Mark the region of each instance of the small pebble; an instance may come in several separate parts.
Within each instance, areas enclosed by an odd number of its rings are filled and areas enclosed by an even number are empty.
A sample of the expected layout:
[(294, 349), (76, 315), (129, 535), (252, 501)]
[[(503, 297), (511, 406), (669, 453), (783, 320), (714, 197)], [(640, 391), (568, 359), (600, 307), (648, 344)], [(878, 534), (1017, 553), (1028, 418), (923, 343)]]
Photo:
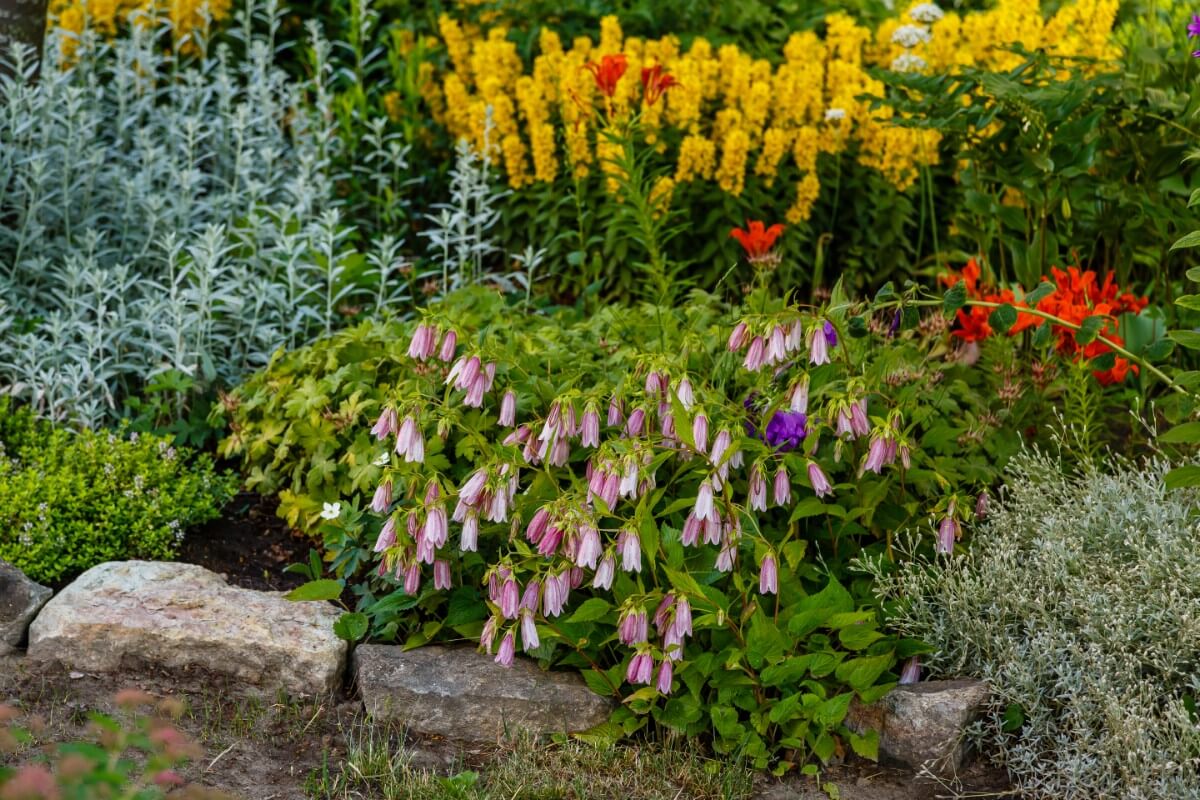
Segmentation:
[(81, 679), (85, 677), (84, 673), (75, 671), (71, 671), (69, 674), (69, 679), (76, 680)]

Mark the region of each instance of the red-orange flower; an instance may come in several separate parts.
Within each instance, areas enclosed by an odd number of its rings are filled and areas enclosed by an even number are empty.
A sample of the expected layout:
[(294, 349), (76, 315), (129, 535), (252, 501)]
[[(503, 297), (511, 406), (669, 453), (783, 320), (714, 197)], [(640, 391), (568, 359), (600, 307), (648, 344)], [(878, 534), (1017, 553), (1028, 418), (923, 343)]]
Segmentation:
[(646, 104), (651, 106), (669, 89), (679, 84), (674, 76), (664, 71), (661, 65), (656, 64), (652, 67), (641, 69), (641, 80)]
[(738, 241), (746, 252), (748, 259), (751, 263), (757, 263), (774, 259), (773, 249), (776, 241), (785, 228), (782, 224), (776, 224), (766, 227), (762, 221), (754, 220), (747, 220), (747, 230), (734, 227), (729, 234)]
[(584, 64), (584, 68), (592, 74), (598, 90), (606, 97), (611, 99), (615, 93), (618, 82), (627, 70), (627, 57), (623, 54), (610, 54), (602, 57), (600, 64), (590, 61)]
[[(1075, 325), (1080, 325), (1090, 317), (1098, 316), (1106, 318), (1098, 337), (1082, 347), (1077, 342), (1074, 329), (1061, 325), (1052, 324), (1056, 349), (1060, 354), (1076, 359), (1091, 360), (1112, 352), (1108, 342), (1118, 346), (1125, 344), (1118, 334), (1117, 314), (1138, 313), (1147, 305), (1149, 299), (1128, 293), (1121, 293), (1111, 273), (1098, 285), (1095, 271), (1071, 267), (1066, 270), (1051, 268), (1055, 290), (1037, 303), (1036, 309)], [(1025, 303), (1017, 301), (1012, 290), (991, 290), (979, 284), (980, 268), (972, 258), (959, 274), (951, 273), (941, 279), (945, 285), (952, 286), (963, 281), (969, 298), (996, 303), (1008, 303), (1019, 309), (1028, 307)], [(993, 332), (987, 322), (992, 309), (987, 307), (973, 306), (959, 310), (957, 317), (958, 325), (953, 335), (965, 341), (974, 342), (987, 338)], [(1111, 369), (1093, 371), (1095, 376), (1103, 385), (1123, 382), (1130, 371), (1138, 373), (1138, 366), (1117, 356)], [(1018, 313), (1018, 320), (1007, 333), (1014, 335), (1028, 328), (1045, 324), (1045, 320), (1026, 313)]]

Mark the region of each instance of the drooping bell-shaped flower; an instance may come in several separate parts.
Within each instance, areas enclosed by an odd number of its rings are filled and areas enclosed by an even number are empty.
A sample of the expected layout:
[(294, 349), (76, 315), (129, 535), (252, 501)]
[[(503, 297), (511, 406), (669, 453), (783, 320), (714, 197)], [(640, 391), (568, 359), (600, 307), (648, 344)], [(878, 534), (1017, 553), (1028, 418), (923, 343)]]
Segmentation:
[(504, 427), (512, 427), (515, 423), (517, 398), (514, 390), (508, 389), (505, 393), (502, 398), (499, 415), (499, 424)]
[(414, 562), (407, 567), (404, 579), (404, 592), (411, 596), (415, 596), (419, 591), (421, 579), (420, 563)]
[(708, 421), (707, 416), (703, 413), (698, 413), (693, 420), (692, 429), (692, 433), (697, 452), (703, 454), (707, 451), (708, 439)]
[(434, 587), (438, 590), (447, 590), (451, 588), (452, 582), (450, 566), (447, 561), (438, 559), (434, 562), (433, 569)]
[(833, 488), (827, 477), (817, 462), (810, 460), (807, 465), (808, 476), (814, 492), (819, 499), (833, 494)]
[(789, 407), (791, 411), (800, 413), (807, 414), (809, 397), (809, 377), (806, 373), (800, 379), (792, 388), (789, 395)]
[(478, 548), (478, 544), (479, 522), (477, 512), (471, 511), (466, 514), (463, 524), (460, 541), (460, 550), (464, 552), (476, 552)]
[(976, 503), (975, 512), (976, 517), (981, 520), (987, 517), (989, 505), (989, 496), (986, 489), (979, 493)]
[(424, 442), (423, 435), (414, 418), (410, 415), (405, 417), (398, 430), (395, 452), (403, 457), (407, 463), (423, 463), (424, 457)]
[(600, 424), (598, 410), (593, 406), (589, 405), (585, 410), (581, 425), (580, 442), (583, 447), (598, 447), (600, 443)]
[(503, 637), (499, 646), (497, 655), (494, 659), (496, 663), (509, 668), (513, 662), (515, 654), (515, 644), (513, 631), (509, 630)]
[(669, 659), (664, 659), (659, 667), (655, 685), (658, 692), (665, 695), (670, 694), (672, 688), (673, 668), (673, 662)]
[(653, 673), (653, 660), (650, 654), (645, 652), (639, 652), (633, 656), (627, 669), (626, 679), (631, 685), (646, 684), (650, 684)]
[(676, 598), (675, 605), (675, 611), (673, 625), (675, 630), (680, 637), (692, 635), (692, 614), (689, 601), (685, 595), (681, 595)]
[(610, 400), (607, 415), (607, 426), (614, 427), (621, 425), (623, 418), (623, 408), (620, 398), (614, 395)]
[(698, 544), (700, 535), (703, 527), (703, 521), (696, 517), (694, 513), (689, 513), (685, 520), (681, 533), (681, 543), (685, 546), (691, 547)]
[(398, 416), (395, 409), (390, 407), (384, 409), (371, 431), (377, 440), (382, 440), (390, 435), (394, 435), (398, 429)]
[(524, 650), (529, 652), (535, 649), (539, 646), (540, 642), (532, 612), (527, 611), (523, 611), (521, 617), (521, 633)]
[(443, 338), (440, 349), (439, 356), (443, 362), (450, 362), (454, 357), (457, 345), (457, 333), (452, 329), (447, 331)]
[(867, 402), (866, 398), (862, 398), (852, 403), (850, 409), (850, 419), (851, 429), (855, 436), (861, 437), (867, 435), (870, 431), (870, 423), (867, 414)]
[(612, 583), (615, 576), (615, 558), (611, 553), (607, 553), (600, 561), (593, 578), (592, 587), (606, 590), (611, 589)]
[(700, 482), (697, 496), (693, 510), (693, 514), (699, 519), (704, 520), (713, 519), (715, 515), (713, 492), (712, 484), (710, 479), (705, 479)]
[(913, 656), (904, 663), (898, 682), (901, 685), (909, 685), (919, 682), (921, 674), (920, 660), (918, 656)]
[(602, 552), (602, 546), (598, 531), (590, 525), (582, 525), (579, 531), (579, 535), (574, 561), (577, 566), (595, 570), (599, 558)]
[(766, 483), (760, 463), (755, 463), (752, 468), (748, 482), (748, 505), (751, 510), (760, 511), (765, 511), (767, 506), (767, 494)]
[(751, 342), (744, 360), (743, 365), (745, 369), (752, 372), (760, 369), (766, 362), (766, 346), (762, 337), (756, 336)]
[(640, 608), (626, 608), (620, 617), (618, 623), (618, 638), (624, 645), (632, 645), (647, 641), (648, 635), (648, 620), (645, 610)]
[(516, 580), (510, 577), (501, 587), (500, 596), (500, 607), (502, 615), (507, 619), (514, 619), (519, 608), (520, 594), (520, 590)]
[(621, 569), (627, 572), (641, 572), (641, 553), (640, 540), (636, 532), (625, 528), (619, 533), (617, 541), (617, 548), (621, 556)]
[(777, 565), (775, 557), (773, 553), (768, 553), (762, 560), (760, 565), (759, 586), (759, 594), (778, 594), (778, 582)]
[(488, 655), (491, 655), (495, 637), (498, 631), (499, 625), (499, 618), (493, 615), (488, 618), (483, 627), (480, 638), (480, 645)]
[(776, 471), (773, 480), (773, 491), (774, 501), (777, 506), (785, 506), (789, 504), (791, 500), (791, 488), (790, 479), (785, 465), (781, 465)]
[(730, 335), (727, 345), (728, 352), (734, 352), (741, 349), (749, 339), (748, 335), (749, 331), (747, 324), (743, 321), (739, 321), (735, 326)]
[(828, 341), (826, 337), (823, 324), (817, 320), (810, 329), (807, 335), (807, 341), (809, 349), (809, 361), (814, 367), (830, 363), (828, 352)]
[(389, 516), (382, 527), (374, 548), (374, 553), (382, 552), (395, 544), (396, 531), (394, 518)]
[(643, 430), (645, 419), (645, 411), (641, 408), (636, 408), (629, 416), (626, 425), (626, 433), (631, 437), (636, 437), (641, 435)]
[(693, 388), (689, 379), (685, 377), (680, 380), (676, 386), (676, 395), (685, 410), (690, 411), (695, 401)]

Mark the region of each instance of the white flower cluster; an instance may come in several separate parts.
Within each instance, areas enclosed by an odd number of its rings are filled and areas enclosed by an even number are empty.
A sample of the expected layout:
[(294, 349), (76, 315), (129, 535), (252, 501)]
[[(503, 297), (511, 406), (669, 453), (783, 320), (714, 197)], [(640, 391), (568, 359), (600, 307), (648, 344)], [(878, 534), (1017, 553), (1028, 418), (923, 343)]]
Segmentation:
[(929, 29), (922, 25), (906, 24), (897, 28), (892, 34), (891, 41), (907, 49), (911, 49), (919, 44), (928, 43), (931, 39), (931, 35)]
[(919, 71), (927, 65), (925, 60), (920, 56), (913, 54), (909, 52), (905, 52), (893, 59), (890, 66), (891, 69), (898, 72), (912, 72)]
[(940, 20), (944, 17), (944, 13), (942, 9), (934, 3), (922, 3), (915, 6), (910, 10), (909, 15), (915, 22), (926, 24), (931, 24)]
[[(1014, 460), (1002, 501), (976, 533), (967, 554), (955, 558), (917, 559), (888, 575), (875, 563), (866, 566), (879, 579), (881, 596), (899, 605), (891, 624), (902, 633), (932, 644), (936, 652), (926, 661), (936, 674), (974, 677), (989, 680), (994, 692), (992, 710), (972, 731), (1007, 769), (1023, 796), (1047, 798), (1200, 798), (1200, 729), (1188, 707), (1198, 688), (1194, 665), (1200, 663), (1200, 583), (1194, 579), (1200, 552), (1196, 523), (1200, 497), (1195, 491), (1166, 490), (1164, 462), (1107, 464), (1068, 474), (1059, 459), (1029, 453)], [(1019, 708), (1024, 720), (1016, 731), (1005, 725), (1005, 710)]]

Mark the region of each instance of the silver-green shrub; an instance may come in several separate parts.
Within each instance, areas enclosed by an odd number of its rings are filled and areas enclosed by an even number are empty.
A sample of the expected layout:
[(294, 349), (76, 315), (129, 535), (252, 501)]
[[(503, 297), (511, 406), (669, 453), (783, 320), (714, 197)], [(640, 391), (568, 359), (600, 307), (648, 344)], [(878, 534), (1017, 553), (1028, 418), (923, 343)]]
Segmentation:
[(1195, 491), (1167, 491), (1162, 479), (1169, 466), (1161, 461), (1110, 464), (1110, 474), (1091, 467), (1065, 475), (1057, 460), (1036, 453), (1019, 456), (1010, 468), (1003, 500), (980, 527), (967, 554), (931, 562), (915, 560), (892, 575), (878, 574), (882, 595), (897, 605), (891, 623), (903, 633), (924, 639), (937, 649), (929, 663), (938, 674), (975, 676), (991, 682), (996, 694), (992, 712), (976, 729), (1028, 796), (1043, 798), (1183, 799), (1200, 797), (1200, 722), (1194, 710), (1200, 687), (1200, 497)]
[[(62, 40), (50, 37), (47, 62), (37, 80), (21, 78), (0, 81), (0, 357), (0, 390), (25, 397), (45, 417), (91, 426), (111, 420), (124, 398), (164, 372), (186, 375), (197, 390), (233, 382), (248, 370), (262, 366), (277, 347), (296, 347), (337, 326), (347, 307), (397, 303), (408, 287), (396, 279), (398, 243), (389, 238), (380, 254), (358, 255), (350, 241), (353, 220), (341, 219), (335, 202), (333, 157), (340, 148), (332, 112), (332, 47), (314, 27), (308, 31), (313, 77), (301, 83), (276, 66), (279, 8), (269, 1), (232, 30), (233, 47), (221, 45), (185, 61), (164, 50), (156, 32), (137, 25), (111, 43), (86, 33), (70, 57), (62, 56)], [(372, 162), (375, 183), (407, 180), (403, 150), (376, 126), (379, 157)], [(18, 54), (17, 74), (29, 75), (31, 64)]]

